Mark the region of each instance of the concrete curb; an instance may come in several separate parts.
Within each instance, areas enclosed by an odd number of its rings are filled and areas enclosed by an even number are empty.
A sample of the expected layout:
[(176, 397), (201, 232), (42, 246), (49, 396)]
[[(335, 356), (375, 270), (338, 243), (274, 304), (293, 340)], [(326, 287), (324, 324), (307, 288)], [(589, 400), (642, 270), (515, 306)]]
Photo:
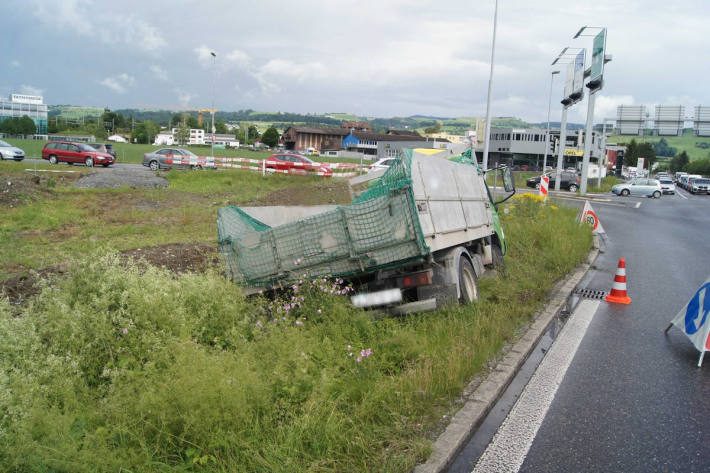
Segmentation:
[[(553, 288), (552, 295), (546, 306), (537, 316), (525, 334), (514, 344), (480, 384), (467, 395), (465, 404), (452, 418), (446, 429), (434, 443), (432, 452), (426, 462), (415, 467), (412, 473), (441, 473), (447, 468), (485, 418), (497, 401), (507, 388), (553, 319), (564, 306), (575, 288), (586, 274), (599, 254), (599, 238), (595, 234), (592, 252), (588, 254), (586, 262), (578, 266), (567, 278), (562, 280)], [(479, 380), (475, 379), (469, 386), (477, 384)], [(468, 388), (463, 392), (469, 392)]]

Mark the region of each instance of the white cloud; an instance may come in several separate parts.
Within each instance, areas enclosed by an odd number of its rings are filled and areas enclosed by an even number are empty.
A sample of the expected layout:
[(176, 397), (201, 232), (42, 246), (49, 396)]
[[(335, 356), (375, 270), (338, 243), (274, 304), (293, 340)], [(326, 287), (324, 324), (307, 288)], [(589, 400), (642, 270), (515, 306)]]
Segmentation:
[(182, 106), (187, 106), (190, 102), (194, 95), (184, 90), (179, 88), (175, 88), (174, 91), (177, 95), (179, 101)]
[(611, 96), (601, 95), (595, 99), (595, 122), (600, 122), (607, 118), (615, 118), (617, 115), (617, 107), (620, 105), (634, 105), (635, 101), (633, 95), (617, 95)]
[(24, 84), (23, 83), (20, 87), (20, 93), (30, 95), (43, 95), (44, 90), (39, 88), (34, 87), (30, 85)]
[(198, 62), (204, 67), (208, 66), (212, 63), (213, 59), (212, 54), (213, 50), (204, 45), (202, 45), (194, 49), (195, 54), (196, 52)]
[(250, 65), (251, 59), (248, 54), (240, 50), (236, 49), (225, 55), (226, 61), (235, 65), (238, 67), (245, 67)]
[(126, 93), (128, 87), (132, 86), (136, 83), (134, 77), (126, 73), (122, 73), (117, 76), (113, 77), (107, 77), (99, 82), (102, 85), (120, 94)]
[(161, 67), (157, 65), (151, 65), (150, 69), (156, 78), (162, 81), (169, 81), (168, 76), (166, 71)]
[[(594, 123), (601, 123), (606, 118), (615, 118), (617, 115), (617, 107), (620, 105), (635, 105), (635, 100), (633, 95), (602, 95), (602, 91), (597, 93), (601, 95), (598, 95), (595, 100), (594, 115)], [(581, 122), (586, 122), (587, 111), (588, 107), (588, 94), (586, 94), (584, 99), (572, 108), (571, 118), (576, 121)], [(650, 111), (651, 108), (646, 109)]]
[(90, 0), (63, 0), (59, 2), (48, 2), (40, 0), (34, 0), (32, 10), (35, 16), (43, 23), (50, 26), (54, 29), (84, 37), (96, 38), (106, 45), (117, 46), (129, 46), (145, 52), (153, 53), (165, 47), (167, 43), (152, 20), (146, 21), (140, 18), (140, 10), (130, 14), (123, 13), (128, 9), (119, 3), (117, 7), (111, 8), (102, 2), (98, 4)]
[(21, 63), (17, 60), (14, 60), (10, 62), (10, 67), (15, 68), (19, 68), (21, 67)]

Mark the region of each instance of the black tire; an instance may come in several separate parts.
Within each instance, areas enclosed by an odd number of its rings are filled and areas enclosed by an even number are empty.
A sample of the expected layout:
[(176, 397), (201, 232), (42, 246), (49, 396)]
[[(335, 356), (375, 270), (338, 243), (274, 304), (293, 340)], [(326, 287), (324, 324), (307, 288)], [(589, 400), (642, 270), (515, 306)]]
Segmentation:
[(660, 197), (661, 199), (661, 192), (659, 191), (654, 191), (653, 194), (653, 198), (659, 199)]
[(49, 163), (52, 164), (57, 164), (58, 162), (58, 160), (56, 156), (54, 155), (50, 155), (49, 158)]
[(491, 244), (492, 258), (492, 263), (493, 267), (501, 276), (506, 277), (507, 275), (506, 268), (506, 264), (503, 256), (502, 249), (496, 244)]
[(577, 192), (578, 188), (579, 187), (575, 184), (571, 184), (569, 187), (569, 191), (573, 193)]
[(159, 164), (156, 160), (152, 160), (149, 164), (149, 168), (153, 171), (158, 171), (159, 169)]
[(110, 166), (108, 165), (110, 164), (107, 163), (103, 164), (104, 169), (105, 168), (107, 168)]
[(458, 273), (460, 294), (459, 299), (460, 303), (465, 304), (478, 300), (478, 296), (477, 277), (470, 261), (467, 257), (462, 255), (459, 262), (459, 269)]
[(623, 189), (620, 194), (625, 197), (629, 196), (630, 192), (628, 189)]
[(85, 158), (85, 165), (88, 167), (94, 167), (94, 162), (93, 158), (89, 157)]
[(1, 152), (0, 154), (0, 160), (4, 160), (5, 159), (2, 154)]

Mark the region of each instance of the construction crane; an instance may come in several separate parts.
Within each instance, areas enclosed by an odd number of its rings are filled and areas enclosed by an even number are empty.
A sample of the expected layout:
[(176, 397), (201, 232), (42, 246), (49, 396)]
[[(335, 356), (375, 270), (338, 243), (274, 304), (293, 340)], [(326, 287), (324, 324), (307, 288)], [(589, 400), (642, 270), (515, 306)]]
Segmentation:
[(203, 118), (203, 112), (209, 112), (213, 114), (217, 112), (219, 110), (214, 109), (210, 109), (202, 108), (198, 110), (198, 127), (202, 127)]

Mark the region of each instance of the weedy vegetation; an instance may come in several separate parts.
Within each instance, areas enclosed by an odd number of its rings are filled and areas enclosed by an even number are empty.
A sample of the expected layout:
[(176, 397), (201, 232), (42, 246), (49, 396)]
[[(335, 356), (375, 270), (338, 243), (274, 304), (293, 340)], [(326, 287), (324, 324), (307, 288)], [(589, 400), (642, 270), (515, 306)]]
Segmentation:
[(273, 300), (265, 295), (248, 298), (219, 272), (175, 275), (164, 270), (126, 263), (105, 248), (97, 248), (77, 260), (64, 276), (45, 283), (42, 293), (19, 310), (6, 300), (0, 302), (0, 470), (12, 472), (194, 472), (297, 472), (408, 472), (430, 452), (430, 434), (440, 428), (443, 414), (451, 414), (463, 388), (539, 308), (553, 284), (582, 261), (591, 246), (591, 230), (574, 221), (576, 211), (543, 203), (534, 196), (521, 195), (500, 208), (508, 242), (507, 277), (479, 279), (481, 300), (468, 306), (452, 306), (430, 314), (378, 319), (348, 304), (349, 287), (343, 281), (303, 279)]

